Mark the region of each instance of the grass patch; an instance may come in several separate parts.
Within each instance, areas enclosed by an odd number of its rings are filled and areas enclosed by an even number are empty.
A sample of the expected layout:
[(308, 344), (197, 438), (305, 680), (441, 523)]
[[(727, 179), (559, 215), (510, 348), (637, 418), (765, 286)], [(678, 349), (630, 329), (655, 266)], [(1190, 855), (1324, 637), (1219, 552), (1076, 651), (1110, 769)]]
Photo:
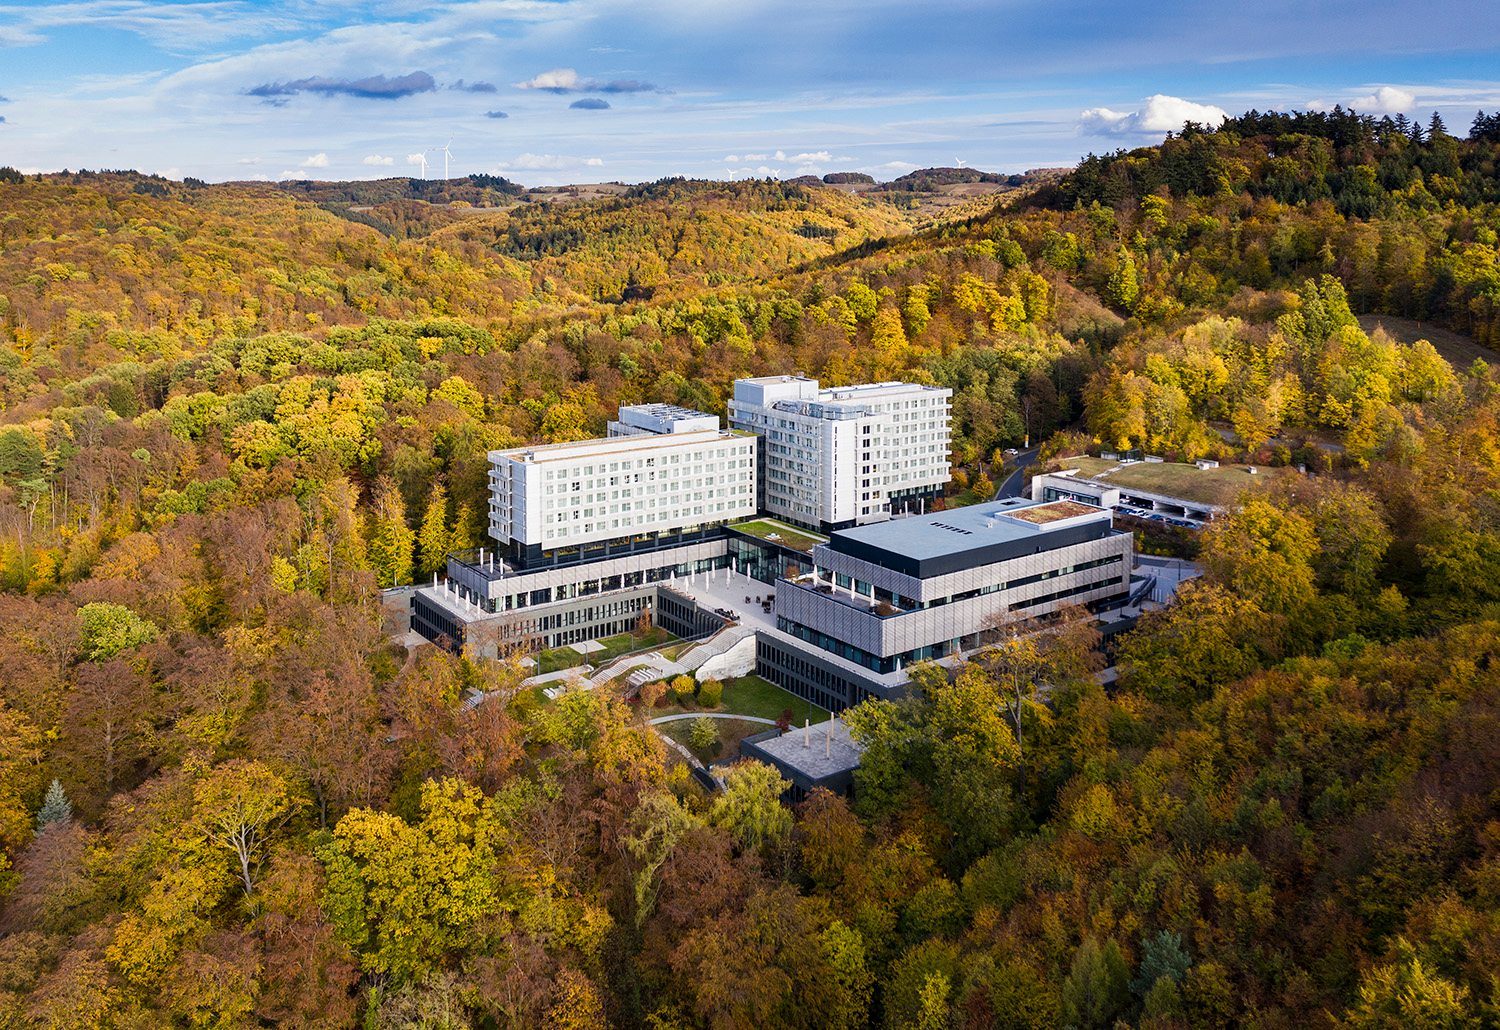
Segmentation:
[(739, 744), (742, 739), (772, 729), (764, 724), (734, 719), (714, 719), (714, 723), (719, 732), (719, 742), (710, 748), (702, 750), (692, 747), (690, 740), (692, 720), (684, 720), (657, 726), (666, 736), (686, 746), (705, 766), (717, 763), (732, 763), (740, 758)]
[(597, 640), (603, 649), (584, 656), (569, 646), (543, 650), (537, 654), (535, 674), (544, 674), (576, 667), (587, 663), (597, 667), (625, 654), (646, 648), (657, 647), (675, 638), (661, 627), (653, 627), (647, 634), (628, 632)]
[[(794, 726), (802, 726), (805, 719), (815, 723), (828, 719), (829, 714), (826, 710), (799, 697), (758, 676), (752, 675), (724, 681), (724, 694), (720, 705), (713, 709), (702, 709), (695, 705), (662, 704), (652, 711), (650, 717), (702, 711), (743, 715), (776, 720), (789, 708), (792, 713), (791, 721)], [(691, 725), (685, 719), (682, 725)]]
[(762, 518), (731, 525), (730, 528), (751, 536), (804, 552), (810, 552), (814, 546), (828, 542), (828, 538), (810, 531), (799, 529), (773, 519)]
[(1256, 466), (1258, 474), (1251, 476), (1244, 465), (1226, 464), (1217, 468), (1201, 469), (1192, 464), (1168, 462), (1156, 463), (1138, 462), (1127, 465), (1087, 456), (1059, 459), (1053, 463), (1063, 469), (1078, 469), (1081, 475), (1125, 489), (1179, 498), (1197, 503), (1227, 507), (1244, 490), (1264, 490), (1277, 479), (1298, 474), (1290, 468)]

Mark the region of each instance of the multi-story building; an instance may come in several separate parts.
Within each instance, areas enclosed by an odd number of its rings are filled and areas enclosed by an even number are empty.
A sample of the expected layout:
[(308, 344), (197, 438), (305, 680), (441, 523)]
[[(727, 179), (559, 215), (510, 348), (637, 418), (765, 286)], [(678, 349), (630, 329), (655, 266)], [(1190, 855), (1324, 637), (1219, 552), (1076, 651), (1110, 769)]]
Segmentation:
[(749, 433), (719, 430), (716, 417), (698, 412), (652, 410), (666, 406), (623, 407), (618, 425), (641, 431), (592, 440), (490, 452), (490, 532), (509, 563), (528, 568), (569, 563), (628, 550), (650, 550), (755, 513), (756, 436)]
[(764, 512), (824, 532), (886, 519), (894, 513), (923, 509), (940, 494), (950, 478), (950, 389), (904, 383), (883, 383), (821, 389), (816, 379), (782, 375), (736, 380), (729, 407), (730, 425), (762, 437), (758, 503)]
[[(646, 611), (665, 622), (674, 616), (661, 610), (658, 587), (680, 577), (727, 566), (730, 562), (724, 524), (755, 514), (756, 436), (720, 428), (717, 417), (664, 404), (622, 408), (612, 437), (490, 452), (490, 534), (498, 546), (449, 556), (446, 582), (418, 589), (412, 605), (413, 626), (430, 639), (471, 637), (477, 623), (489, 638), (484, 650), (515, 643), (559, 646), (625, 631)], [(680, 634), (690, 631), (699, 615), (684, 608), (669, 629)]]
[(991, 642), (1005, 623), (1049, 615), (1065, 604), (1105, 607), (1125, 601), (1131, 588), (1132, 534), (1115, 530), (1108, 510), (1072, 501), (1038, 503), (1023, 499), (1007, 499), (925, 516), (905, 518), (839, 531), (812, 550), (813, 568), (795, 578), (776, 583), (775, 609), (776, 631), (761, 638), (761, 674), (807, 697), (811, 686), (819, 703), (851, 704), (901, 682), (901, 671), (915, 662), (965, 653)]

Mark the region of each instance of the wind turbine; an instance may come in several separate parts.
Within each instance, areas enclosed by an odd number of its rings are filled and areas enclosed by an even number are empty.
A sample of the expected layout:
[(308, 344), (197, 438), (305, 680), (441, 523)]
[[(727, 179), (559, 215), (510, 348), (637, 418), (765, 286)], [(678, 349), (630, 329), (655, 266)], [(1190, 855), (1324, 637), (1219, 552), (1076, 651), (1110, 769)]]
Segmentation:
[(421, 178), (425, 181), (427, 177), (427, 162), (424, 151), (413, 155), (409, 155), (408, 162), (410, 163), (414, 161), (420, 164), (421, 172)]
[(431, 148), (431, 152), (441, 152), (444, 157), (444, 174), (443, 178), (445, 183), (449, 180), (449, 165), (451, 138), (450, 140), (440, 148)]

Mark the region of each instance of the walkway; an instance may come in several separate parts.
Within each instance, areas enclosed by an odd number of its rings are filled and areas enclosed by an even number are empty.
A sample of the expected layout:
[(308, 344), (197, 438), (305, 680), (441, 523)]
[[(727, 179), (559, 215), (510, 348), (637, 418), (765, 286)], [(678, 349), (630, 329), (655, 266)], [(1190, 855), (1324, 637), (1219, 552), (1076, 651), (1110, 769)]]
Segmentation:
[(649, 720), (649, 724), (653, 726), (673, 722), (702, 718), (729, 720), (736, 720), (771, 726), (777, 726), (776, 721), (768, 718), (731, 713), (711, 712), (684, 712), (659, 717)]

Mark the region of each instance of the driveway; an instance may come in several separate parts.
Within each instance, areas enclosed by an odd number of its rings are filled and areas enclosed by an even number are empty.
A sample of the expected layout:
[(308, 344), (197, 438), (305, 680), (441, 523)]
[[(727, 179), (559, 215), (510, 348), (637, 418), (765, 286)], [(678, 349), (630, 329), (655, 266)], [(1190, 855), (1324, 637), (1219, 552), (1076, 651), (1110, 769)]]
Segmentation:
[(1021, 496), (1024, 483), (1024, 474), (1026, 469), (1035, 459), (1040, 447), (1034, 447), (1018, 453), (1014, 458), (1015, 468), (1000, 484), (995, 495), (995, 500)]

